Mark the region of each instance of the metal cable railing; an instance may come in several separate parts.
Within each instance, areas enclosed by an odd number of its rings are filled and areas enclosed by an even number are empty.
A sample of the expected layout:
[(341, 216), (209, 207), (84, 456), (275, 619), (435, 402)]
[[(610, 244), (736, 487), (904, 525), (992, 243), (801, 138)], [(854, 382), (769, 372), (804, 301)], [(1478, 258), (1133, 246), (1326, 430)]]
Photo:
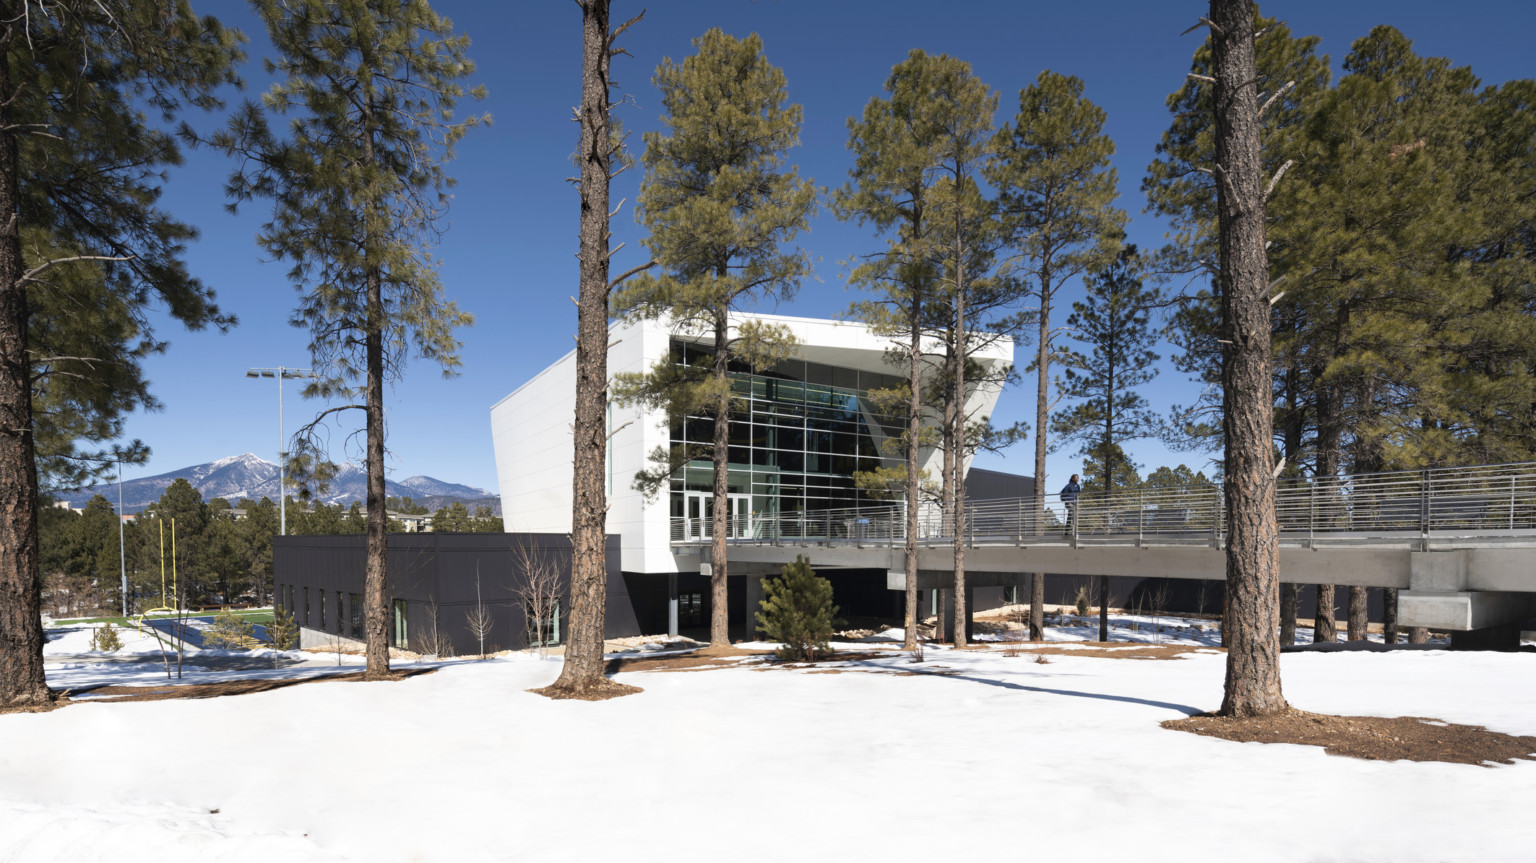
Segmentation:
[[(1536, 531), (1536, 462), (1285, 480), (1277, 483), (1275, 511), (1282, 537), (1320, 539), (1420, 536), (1497, 536)], [(963, 535), (968, 542), (1122, 544), (1147, 541), (1221, 543), (1225, 530), (1225, 503), (1220, 485), (1131, 490), (1105, 495), (1082, 494), (1073, 502), (1048, 494), (1041, 503), (1032, 498), (969, 500), (964, 514)], [(906, 541), (905, 504), (898, 503), (855, 508), (737, 516), (727, 520), (727, 537), (730, 542), (892, 544)], [(917, 538), (926, 546), (952, 542), (956, 532), (953, 516), (932, 502), (919, 508)], [(701, 543), (712, 538), (711, 520), (675, 517), (670, 525), (673, 543)]]

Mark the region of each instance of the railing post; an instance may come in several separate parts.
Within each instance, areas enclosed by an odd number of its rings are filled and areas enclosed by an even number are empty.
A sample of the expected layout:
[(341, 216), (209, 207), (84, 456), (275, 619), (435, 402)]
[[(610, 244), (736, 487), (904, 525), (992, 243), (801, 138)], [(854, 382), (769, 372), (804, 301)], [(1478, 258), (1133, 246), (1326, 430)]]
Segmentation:
[(1420, 524), (1421, 538), (1427, 540), (1431, 522), (1432, 490), (1431, 486), (1432, 478), (1431, 469), (1426, 469), (1422, 472), (1421, 503), (1421, 513)]
[(1310, 488), (1309, 496), (1308, 545), (1309, 548), (1315, 548), (1316, 508), (1316, 502), (1317, 482), (1315, 476)]
[(1067, 505), (1068, 508), (1067, 512), (1072, 527), (1071, 536), (1071, 544), (1074, 549), (1078, 549), (1078, 539), (1080, 526), (1082, 518), (1082, 512), (1081, 507), (1083, 495), (1079, 493), (1078, 497)]
[(1224, 489), (1221, 487), (1216, 487), (1215, 492), (1217, 498), (1213, 516), (1212, 537), (1212, 547), (1220, 548), (1220, 534), (1222, 518), (1224, 506)]
[(1516, 477), (1511, 474), (1510, 481), (1510, 500), (1508, 526), (1509, 529), (1513, 530), (1515, 526), (1516, 488)]
[(1137, 547), (1141, 547), (1143, 542), (1145, 506), (1144, 504), (1145, 490), (1138, 490), (1138, 524)]

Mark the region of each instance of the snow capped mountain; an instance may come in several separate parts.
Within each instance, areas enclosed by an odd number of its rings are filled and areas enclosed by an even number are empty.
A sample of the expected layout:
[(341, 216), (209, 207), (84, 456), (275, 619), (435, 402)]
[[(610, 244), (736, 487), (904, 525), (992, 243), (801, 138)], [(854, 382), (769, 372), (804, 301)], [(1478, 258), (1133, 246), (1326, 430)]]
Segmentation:
[(494, 493), (482, 489), (460, 484), (449, 483), (426, 476), (413, 476), (399, 482), (399, 486), (413, 491), (413, 496), (444, 496), (464, 498), (480, 498), (494, 496)]
[[(158, 500), (174, 479), (182, 478), (202, 493), (202, 499), (225, 498), (233, 504), (244, 498), (259, 500), (264, 496), (276, 501), (279, 493), (278, 465), (251, 453), (244, 453), (150, 477), (123, 482), (123, 509), (127, 512), (138, 512)], [(410, 497), (416, 502), (434, 509), (458, 500), (470, 507), (491, 506), (499, 515), (501, 502), (495, 494), (470, 486), (445, 482), (431, 477), (415, 476), (399, 482), (386, 479), (386, 492), (389, 496)], [(317, 498), (331, 504), (364, 500), (366, 493), (366, 472), (358, 465), (346, 464), (341, 466), (328, 490)], [(56, 498), (79, 508), (99, 492), (117, 506), (118, 490), (115, 482), (91, 488), (57, 492)]]

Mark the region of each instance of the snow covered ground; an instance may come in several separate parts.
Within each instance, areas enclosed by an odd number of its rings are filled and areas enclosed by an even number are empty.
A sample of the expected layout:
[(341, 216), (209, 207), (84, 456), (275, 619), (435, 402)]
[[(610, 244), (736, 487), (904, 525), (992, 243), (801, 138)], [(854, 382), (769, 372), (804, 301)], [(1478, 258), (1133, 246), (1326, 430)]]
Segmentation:
[[(387, 684), (323, 682), (240, 696), (195, 700), (79, 704), (51, 713), (0, 716), (0, 861), (431, 860), (683, 861), (709, 855), (760, 861), (939, 859), (1008, 860), (1094, 855), (1143, 860), (1340, 861), (1530, 860), (1536, 857), (1536, 761), (1492, 768), (1434, 763), (1372, 762), (1330, 756), (1312, 747), (1236, 743), (1161, 729), (1160, 721), (1214, 708), (1220, 700), (1225, 658), (1213, 651), (1163, 661), (1052, 654), (1047, 664), (990, 650), (929, 649), (921, 665), (896, 652), (830, 670), (740, 669), (620, 674), (645, 693), (602, 703), (554, 702), (526, 692), (557, 677), (559, 659), (444, 663), (436, 673)], [(1285, 695), (1298, 708), (1326, 713), (1425, 716), (1536, 736), (1536, 655), (1429, 651), (1284, 654)], [(115, 682), (165, 686), (150, 665), (63, 662), (48, 667), (54, 686)], [(289, 669), (195, 672), (187, 681), (318, 673), (333, 656)]]

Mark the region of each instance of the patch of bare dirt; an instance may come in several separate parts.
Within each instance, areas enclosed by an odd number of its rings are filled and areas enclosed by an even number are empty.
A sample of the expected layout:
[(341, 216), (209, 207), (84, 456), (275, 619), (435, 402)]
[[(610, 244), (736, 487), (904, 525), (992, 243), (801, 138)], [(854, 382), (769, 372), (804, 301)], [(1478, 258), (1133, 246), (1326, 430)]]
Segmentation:
[(890, 651), (867, 651), (865, 652), (834, 652), (826, 656), (820, 657), (812, 661), (797, 660), (793, 661), (775, 661), (770, 667), (786, 669), (808, 669), (831, 663), (853, 662), (889, 658)]
[[(286, 680), (240, 680), (216, 683), (180, 684), (169, 682), (163, 686), (129, 686), (111, 685), (75, 690), (70, 694), (93, 696), (73, 703), (83, 703), (95, 701), (111, 702), (148, 701), (172, 699), (196, 699), (256, 693), (311, 683), (361, 681), (365, 678), (363, 671), (345, 674)], [(387, 680), (401, 680), (420, 675), (434, 673), (435, 668), (392, 671)]]
[(640, 693), (644, 691), (641, 687), (624, 684), (605, 679), (603, 683), (597, 685), (571, 688), (554, 685), (527, 691), (555, 700), (578, 700), (592, 702), (603, 701)]
[(67, 706), (72, 703), (68, 697), (68, 693), (56, 691), (52, 699), (8, 706), (0, 706), (0, 715), (28, 713), (46, 713)]
[(1240, 742), (1289, 743), (1323, 747), (1328, 754), (1371, 760), (1393, 760), (1426, 761), (1483, 765), (1514, 764), (1516, 759), (1536, 760), (1536, 737), (1511, 735), (1476, 726), (1461, 725), (1420, 717), (1395, 717), (1333, 716), (1293, 710), (1273, 717), (1233, 718), (1205, 714), (1161, 723), (1164, 728)]
[(771, 656), (771, 652), (745, 650), (733, 647), (725, 647), (712, 652), (703, 650), (663, 656), (648, 656), (644, 655), (615, 657), (606, 662), (606, 673), (650, 671), (679, 671), (739, 667), (744, 659), (756, 657)]
[[(875, 650), (856, 652), (837, 652), (810, 662), (799, 661), (789, 662), (777, 660), (772, 651), (741, 649), (733, 646), (716, 651), (704, 650), (666, 656), (617, 657), (607, 661), (607, 673), (653, 671), (694, 671), (724, 668), (738, 668), (748, 664), (756, 670), (782, 669), (787, 670), (818, 669), (817, 673), (835, 673), (843, 670), (821, 668), (828, 664), (888, 658), (891, 651)], [(766, 662), (743, 662), (756, 659), (766, 660)]]
[(1111, 643), (1089, 642), (1080, 647), (1066, 647), (1042, 645), (1027, 643), (1006, 643), (999, 645), (1007, 655), (1028, 656), (1052, 655), (1103, 658), (1161, 660), (1178, 659), (1188, 654), (1224, 649), (1195, 645), (1151, 645), (1140, 643), (1115, 642)]

